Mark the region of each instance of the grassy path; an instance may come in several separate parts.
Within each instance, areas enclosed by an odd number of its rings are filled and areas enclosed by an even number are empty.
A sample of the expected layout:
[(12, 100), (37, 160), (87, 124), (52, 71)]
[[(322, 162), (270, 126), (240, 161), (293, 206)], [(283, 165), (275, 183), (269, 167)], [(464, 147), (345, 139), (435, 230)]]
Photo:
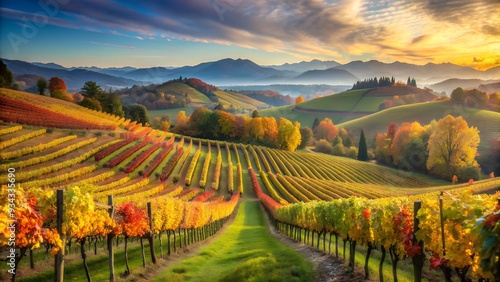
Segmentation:
[(163, 273), (157, 276), (153, 281), (313, 281), (313, 275), (312, 264), (295, 251), (283, 245), (271, 235), (267, 229), (258, 201), (250, 200), (241, 203), (235, 220), (223, 233), (210, 244), (201, 248), (189, 258), (183, 260), (166, 269)]

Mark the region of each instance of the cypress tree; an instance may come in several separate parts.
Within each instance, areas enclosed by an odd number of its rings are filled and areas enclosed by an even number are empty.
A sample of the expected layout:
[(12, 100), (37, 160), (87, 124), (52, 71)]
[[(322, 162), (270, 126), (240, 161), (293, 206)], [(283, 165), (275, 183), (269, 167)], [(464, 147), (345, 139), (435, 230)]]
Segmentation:
[(359, 144), (358, 149), (359, 147), (358, 153), (358, 157), (357, 155), (358, 160), (365, 161), (369, 160), (368, 159), (367, 145), (365, 136), (363, 128), (361, 131)]
[(318, 126), (320, 122), (318, 118), (316, 117), (313, 122), (312, 127), (311, 129), (313, 130)]

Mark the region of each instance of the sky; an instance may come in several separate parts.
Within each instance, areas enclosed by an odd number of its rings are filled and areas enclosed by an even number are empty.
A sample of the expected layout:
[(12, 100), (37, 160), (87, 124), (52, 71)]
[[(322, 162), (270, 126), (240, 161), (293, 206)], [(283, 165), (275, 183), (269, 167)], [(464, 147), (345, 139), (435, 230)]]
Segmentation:
[(332, 60), (342, 63), (358, 60), (377, 60), (388, 63), (396, 61), (418, 64), (450, 62), (483, 70), (500, 65), (500, 0), (403, 0), (364, 1), (358, 0), (246, 0), (77, 0), (0, 0), (0, 57), (35, 62), (53, 62), (67, 67), (82, 66), (115, 67), (129, 66), (138, 67), (195, 65), (204, 62), (228, 58), (240, 58), (249, 59), (263, 66), (313, 60)]

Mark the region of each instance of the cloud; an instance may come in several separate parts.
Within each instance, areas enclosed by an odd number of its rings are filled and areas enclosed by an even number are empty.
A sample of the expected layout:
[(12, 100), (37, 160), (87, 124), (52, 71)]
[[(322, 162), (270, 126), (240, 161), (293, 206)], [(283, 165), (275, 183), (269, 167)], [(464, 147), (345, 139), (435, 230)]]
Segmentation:
[(420, 43), (424, 41), (428, 38), (428, 35), (423, 35), (413, 38), (413, 41), (412, 39), (411, 44), (415, 44)]
[(111, 47), (115, 47), (134, 50), (138, 50), (141, 49), (134, 46), (124, 45), (110, 43), (100, 42), (93, 41), (89, 41), (91, 44), (107, 46)]
[[(490, 52), (498, 46), (498, 38), (493, 37), (500, 35), (500, 5), (497, 0), (456, 0), (452, 1), (430, 0), (403, 1), (389, 0), (385, 1), (365, 0), (298, 0), (292, 1), (270, 0), (169, 0), (167, 5), (164, 0), (137, 1), (129, 0), (102, 1), (98, 0), (71, 1), (60, 7), (61, 13), (50, 19), (50, 24), (73, 28), (90, 29), (138, 39), (164, 38), (168, 41), (175, 40), (212, 43), (286, 54), (298, 58), (325, 57), (343, 62), (359, 58), (380, 58), (398, 60), (402, 57), (411, 60), (442, 60), (456, 54), (470, 63), (470, 57)], [(19, 19), (26, 13), (0, 7), (3, 18), (5, 9), (8, 17)], [(475, 40), (463, 40), (471, 37)]]
[(482, 29), (483, 33), (494, 36), (500, 36), (500, 26), (496, 26), (496, 27), (489, 25), (483, 25)]
[(473, 63), (480, 63), (484, 61), (484, 58), (480, 57), (473, 57)]

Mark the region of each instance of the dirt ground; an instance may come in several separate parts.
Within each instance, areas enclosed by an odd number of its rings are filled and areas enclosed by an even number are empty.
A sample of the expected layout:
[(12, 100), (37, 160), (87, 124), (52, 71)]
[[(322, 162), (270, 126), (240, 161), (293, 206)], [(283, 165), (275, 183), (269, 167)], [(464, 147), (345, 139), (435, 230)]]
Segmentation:
[(268, 228), (271, 234), (281, 242), (287, 246), (294, 249), (308, 260), (311, 261), (316, 271), (315, 281), (320, 282), (344, 282), (351, 281), (349, 282), (362, 281), (372, 281), (364, 279), (364, 273), (361, 269), (357, 269), (353, 272), (349, 272), (347, 262), (334, 256), (326, 254), (319, 250), (311, 246), (293, 240), (278, 232), (275, 227), (271, 224), (269, 219), (264, 212)]

